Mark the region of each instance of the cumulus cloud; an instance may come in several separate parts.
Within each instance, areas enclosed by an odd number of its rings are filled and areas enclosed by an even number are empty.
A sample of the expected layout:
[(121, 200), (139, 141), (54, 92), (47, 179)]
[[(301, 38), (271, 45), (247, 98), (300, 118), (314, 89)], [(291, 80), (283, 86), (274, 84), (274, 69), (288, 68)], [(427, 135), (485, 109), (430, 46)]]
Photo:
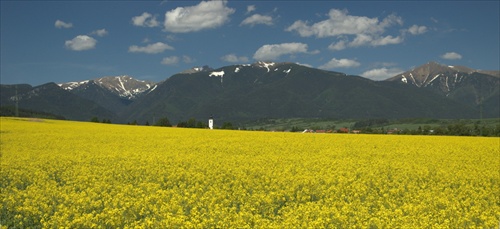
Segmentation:
[(102, 37), (108, 35), (108, 31), (105, 29), (99, 29), (101, 30), (96, 30), (91, 32), (91, 34), (95, 35), (94, 34), (100, 37)]
[(96, 44), (97, 44), (97, 40), (89, 36), (85, 35), (79, 35), (77, 36), (71, 40), (69, 40), (65, 41), (65, 44), (66, 48), (67, 48), (74, 51), (82, 51), (91, 49), (95, 48)]
[(349, 42), (345, 40), (341, 40), (328, 46), (328, 49), (333, 51), (337, 51), (342, 50), (348, 47), (349, 43)]
[(360, 75), (362, 76), (369, 79), (374, 80), (384, 80), (391, 77), (395, 76), (404, 72), (404, 71), (398, 68), (388, 68), (384, 67), (382, 68), (372, 69), (364, 72)]
[(256, 10), (256, 6), (254, 5), (251, 5), (247, 6), (247, 12), (246, 13), (248, 14)]
[(162, 59), (161, 64), (166, 65), (175, 65), (179, 63), (179, 57), (175, 56), (169, 56), (171, 57), (166, 57)]
[(73, 24), (71, 23), (67, 23), (63, 21), (59, 20), (56, 20), (55, 25), (56, 28), (72, 28), (73, 26)]
[(308, 23), (301, 20), (296, 21), (285, 30), (288, 31), (295, 31), (304, 37), (315, 36), (319, 38), (339, 36), (340, 35), (374, 34), (381, 34), (389, 27), (395, 24), (402, 24), (402, 19), (399, 17), (394, 15), (390, 15), (381, 21), (377, 18), (371, 18), (360, 16), (356, 16), (348, 15), (348, 11), (346, 10), (331, 9), (329, 13), (329, 18), (325, 20), (309, 25)]
[(379, 37), (375, 39), (371, 40), (369, 44), (372, 46), (383, 46), (393, 44), (398, 44), (402, 42), (403, 42), (403, 38), (399, 36), (394, 37), (390, 35), (383, 37)]
[(327, 69), (344, 68), (348, 68), (357, 67), (361, 65), (360, 63), (355, 60), (345, 59), (340, 59), (332, 58), (330, 61), (323, 65), (319, 66), (320, 69)]
[(392, 35), (382, 36), (376, 36), (376, 37), (366, 34), (358, 34), (351, 42), (346, 39), (341, 40), (335, 43), (330, 44), (328, 47), (329, 50), (336, 51), (345, 49), (351, 47), (357, 47), (369, 45), (374, 47), (379, 46), (383, 46), (393, 44), (398, 44), (403, 42), (404, 41), (403, 37), (399, 36), (393, 37)]
[(273, 19), (271, 16), (266, 16), (258, 14), (251, 15), (253, 16), (248, 17), (241, 22), (240, 26), (245, 25), (253, 26), (259, 24), (272, 25), (274, 24)]
[(441, 54), (441, 58), (449, 60), (455, 60), (463, 58), (461, 57), (463, 56), (455, 52), (448, 52), (446, 53), (442, 55)]
[(132, 20), (133, 25), (137, 26), (146, 27), (156, 27), (160, 25), (158, 21), (157, 22), (156, 17), (149, 13), (145, 12), (142, 15), (133, 17)]
[(422, 34), (427, 32), (428, 28), (425, 26), (412, 25), (407, 31), (411, 34), (413, 35), (417, 35)]
[(233, 63), (245, 63), (249, 62), (249, 58), (244, 56), (242, 56), (238, 57), (237, 55), (233, 54), (228, 54), (222, 57), (221, 58), (222, 61)]
[(400, 36), (384, 35), (389, 28), (396, 25), (402, 25), (403, 21), (401, 17), (392, 14), (380, 20), (377, 18), (371, 18), (363, 16), (359, 16), (349, 15), (347, 10), (331, 9), (328, 14), (329, 18), (328, 19), (311, 24), (308, 22), (300, 20), (294, 22), (292, 25), (285, 29), (285, 31), (292, 32), (297, 32), (300, 36), (305, 37), (314, 36), (318, 38), (337, 37), (339, 41), (332, 43), (329, 47), (330, 50), (341, 50), (349, 47), (370, 46), (379, 46), (402, 43), (404, 39)]
[(193, 63), (195, 60), (192, 58), (186, 55), (181, 56), (183, 57), (174, 56), (166, 57), (162, 59), (161, 64), (166, 65), (177, 65), (182, 59), (182, 62), (187, 63)]
[(136, 45), (130, 46), (128, 52), (136, 53), (139, 52), (150, 54), (155, 54), (163, 52), (166, 50), (171, 50), (175, 49), (167, 44), (160, 42), (158, 42), (156, 43), (141, 47)]
[(215, 28), (220, 26), (229, 21), (229, 16), (235, 12), (235, 9), (226, 7), (227, 1), (201, 1), (198, 5), (186, 7), (179, 7), (165, 13), (164, 27), (166, 31), (177, 33), (195, 32), (201, 30)]
[(265, 61), (270, 60), (275, 60), (279, 58), (280, 56), (285, 55), (299, 53), (308, 53), (315, 54), (319, 52), (319, 51), (308, 52), (308, 46), (307, 44), (299, 43), (283, 43), (281, 44), (270, 44), (264, 45), (257, 50), (254, 55), (253, 58), (257, 60), (261, 60)]

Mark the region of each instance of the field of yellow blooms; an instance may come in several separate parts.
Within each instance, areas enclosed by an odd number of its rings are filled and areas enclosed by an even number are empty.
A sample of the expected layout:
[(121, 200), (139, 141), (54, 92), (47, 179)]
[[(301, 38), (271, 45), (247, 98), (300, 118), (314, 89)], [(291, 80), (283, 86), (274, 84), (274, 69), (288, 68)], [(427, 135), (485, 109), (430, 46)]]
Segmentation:
[(500, 138), (474, 137), (410, 136), (282, 133), (150, 127), (62, 121), (9, 118), (1, 118), (0, 228), (200, 228), (476, 228), (498, 228), (500, 221)]

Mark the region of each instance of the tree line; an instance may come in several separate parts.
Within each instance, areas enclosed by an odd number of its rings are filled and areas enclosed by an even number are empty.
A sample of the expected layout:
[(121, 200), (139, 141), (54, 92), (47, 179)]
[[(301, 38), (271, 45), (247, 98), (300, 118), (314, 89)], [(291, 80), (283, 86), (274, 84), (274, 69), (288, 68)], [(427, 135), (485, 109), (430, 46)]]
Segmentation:
[[(371, 134), (390, 134), (413, 135), (439, 135), (462, 136), (500, 136), (500, 123), (495, 125), (482, 125), (478, 120), (472, 124), (459, 121), (447, 124), (442, 124), (438, 126), (424, 125), (414, 129), (391, 129), (382, 127), (385, 125), (389, 125), (390, 121), (386, 119), (371, 119), (356, 122), (350, 129), (346, 127), (336, 130), (335, 126), (330, 126), (325, 130), (335, 130), (331, 132), (342, 133), (348, 133), (353, 131), (351, 130), (358, 130), (362, 133)], [(204, 129), (208, 128), (208, 123), (191, 118), (185, 121), (180, 121), (174, 126), (181, 128), (199, 128)], [(168, 117), (162, 117), (152, 125), (154, 126), (171, 127), (173, 126)], [(252, 130), (254, 129), (238, 128), (234, 127), (231, 122), (225, 122), (220, 126), (215, 126), (216, 129), (233, 129)], [(100, 121), (97, 117), (93, 117), (90, 122), (111, 123), (110, 119), (104, 119)], [(281, 131), (299, 132), (305, 129), (294, 126), (289, 130), (283, 129)], [(126, 124), (133, 125), (139, 125), (139, 123), (135, 120)], [(309, 130), (317, 130), (322, 129), (319, 127), (313, 127)], [(150, 127), (150, 123), (146, 121), (145, 125)], [(266, 129), (261, 128), (255, 130), (266, 131)]]
[[(200, 121), (195, 119), (195, 118), (191, 118), (186, 121), (179, 121), (175, 127), (184, 128), (197, 128), (204, 129), (208, 128), (208, 123), (206, 122)], [(169, 127), (173, 126), (171, 122), (168, 118), (169, 117), (162, 117), (151, 126)], [(230, 122), (225, 122), (219, 127), (215, 126), (214, 128), (219, 129), (234, 129), (233, 124)], [(93, 117), (90, 121), (92, 122), (101, 123), (111, 123), (111, 120), (107, 119), (103, 119), (101, 122), (97, 117)], [(131, 122), (126, 123), (129, 125), (141, 125), (135, 120)], [(147, 121), (143, 124), (146, 126), (150, 126), (151, 124)]]

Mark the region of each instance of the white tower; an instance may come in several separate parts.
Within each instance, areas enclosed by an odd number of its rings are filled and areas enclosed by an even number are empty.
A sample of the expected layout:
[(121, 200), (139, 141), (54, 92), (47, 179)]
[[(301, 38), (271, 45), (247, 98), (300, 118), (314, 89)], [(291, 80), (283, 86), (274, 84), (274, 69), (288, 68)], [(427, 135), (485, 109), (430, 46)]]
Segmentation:
[(213, 118), (211, 115), (208, 121), (208, 123), (209, 129), (213, 129)]

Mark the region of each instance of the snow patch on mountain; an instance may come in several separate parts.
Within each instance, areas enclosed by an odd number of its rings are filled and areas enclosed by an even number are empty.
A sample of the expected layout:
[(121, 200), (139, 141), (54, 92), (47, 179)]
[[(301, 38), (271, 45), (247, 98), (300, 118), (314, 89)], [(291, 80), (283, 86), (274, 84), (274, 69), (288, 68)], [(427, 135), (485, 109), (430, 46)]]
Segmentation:
[(418, 85), (415, 79), (416, 78), (414, 78), (412, 73), (410, 73), (410, 76), (414, 84), (418, 87), (420, 87), (420, 85)]
[(427, 84), (428, 84), (432, 83), (435, 79), (439, 77), (441, 74), (438, 74), (434, 76)]
[(111, 76), (77, 82), (62, 83), (58, 85), (62, 88), (68, 91), (71, 91), (77, 88), (83, 88), (88, 85), (92, 82), (101, 87), (121, 97), (129, 99), (135, 99), (137, 96), (151, 88), (155, 84), (153, 83), (135, 79), (126, 75), (121, 76)]
[(90, 81), (88, 80), (84, 80), (86, 81), (75, 82), (71, 82), (58, 84), (58, 86), (64, 89), (65, 90), (70, 91), (80, 86), (88, 83)]
[(223, 81), (223, 77), (225, 73), (223, 69), (222, 71), (218, 71), (218, 72), (215, 71), (210, 73), (209, 76), (210, 77), (214, 76), (215, 77), (221, 77), (221, 84)]
[[(259, 61), (252, 64), (242, 64), (236, 65), (239, 67), (236, 67), (234, 72), (237, 73), (241, 71), (243, 67), (261, 68), (265, 68), (268, 73), (272, 71), (276, 72), (281, 70), (278, 67), (285, 64), (290, 64), (285, 62), (282, 63), (270, 62)], [(288, 70), (283, 70), (286, 71)]]
[(267, 72), (270, 72), (270, 68), (268, 67), (271, 67), (275, 65), (277, 63), (271, 62), (266, 62), (261, 61), (257, 62), (258, 67), (259, 66), (267, 69)]
[(403, 75), (402, 76), (401, 81), (405, 83), (409, 83), (408, 82), (407, 78)]
[[(455, 96), (465, 94), (470, 94), (470, 96), (476, 96), (476, 98), (480, 98), (482, 93), (487, 93), (481, 90), (482, 86), (478, 83), (488, 80), (493, 83), (494, 79), (487, 79), (487, 76), (481, 76), (480, 79), (475, 74), (483, 74), (495, 77), (495, 71), (482, 71), (463, 66), (455, 65), (445, 65), (434, 62), (430, 62), (423, 65), (416, 67), (409, 71), (397, 75), (386, 80), (391, 81), (397, 81), (420, 88), (429, 88), (446, 96)], [(454, 94), (452, 93), (457, 90), (462, 90)], [(464, 91), (460, 88), (469, 88)], [(472, 92), (467, 92), (470, 88)]]
[[(120, 76), (119, 78), (118, 76), (114, 78), (118, 79), (120, 85), (122, 90), (126, 93), (128, 94), (126, 95), (130, 94), (129, 90), (128, 92), (124, 85), (122, 80)], [(117, 90), (119, 91), (118, 88)]]
[(138, 95), (142, 93), (151, 88), (151, 86), (154, 84), (140, 80), (138, 80), (126, 75), (122, 75), (124, 76), (105, 77), (94, 80), (98, 85), (111, 91), (115, 91), (119, 96), (130, 99), (134, 99)]
[(151, 89), (146, 91), (145, 93), (148, 94), (155, 90), (156, 89), (158, 85), (154, 85)]

